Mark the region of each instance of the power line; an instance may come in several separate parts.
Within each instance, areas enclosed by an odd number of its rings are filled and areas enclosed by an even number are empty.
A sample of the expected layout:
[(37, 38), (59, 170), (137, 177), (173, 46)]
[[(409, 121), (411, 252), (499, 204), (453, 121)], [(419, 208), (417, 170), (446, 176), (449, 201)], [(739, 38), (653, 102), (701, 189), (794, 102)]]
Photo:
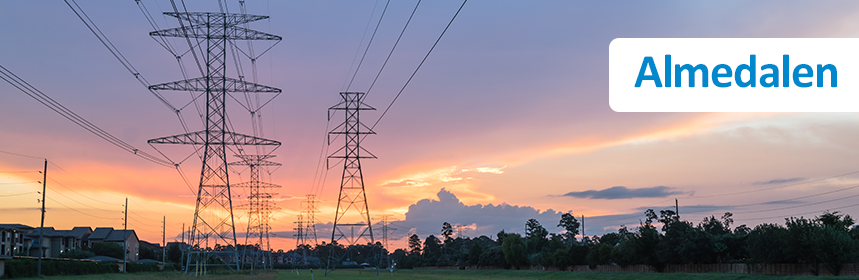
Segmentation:
[(372, 35), (368, 43), (356, 69), (346, 89), (347, 92), (350, 89), (353, 82), (359, 70), (362, 65), (365, 58), (377, 32), (381, 22), (383, 18), (390, 3), (390, 0), (388, 0), (383, 10)]
[(401, 32), (392, 48), (373, 81), (367, 91), (367, 95), (365, 95), (365, 99), (369, 94), (380, 76), (392, 55), (394, 51), (398, 45), (402, 37), (410, 23), (418, 8), (422, 0), (418, 0), (413, 11), (412, 12), (409, 18), (405, 24)]
[(151, 162), (164, 166), (171, 166), (174, 164), (142, 151), (112, 135), (75, 113), (37, 89), (1, 65), (0, 66), (0, 79), (4, 80), (14, 87), (18, 89), (60, 115), (102, 139), (126, 151)]
[[(133, 66), (98, 27), (88, 16), (80, 6), (73, 0), (75, 8), (66, 0), (66, 3), (84, 24), (109, 51), (144, 87), (175, 114), (185, 132), (190, 132), (181, 112), (189, 103), (194, 103), (200, 117), (202, 120), (203, 116), (196, 101), (199, 96), (195, 97), (191, 92), (192, 100), (182, 108), (178, 109), (168, 101), (159, 93), (154, 89), (150, 88), (150, 84)], [(154, 19), (141, 1), (137, 0), (138, 6), (152, 26), (158, 26)], [(170, 45), (166, 38), (162, 38), (168, 49), (177, 59), (184, 77), (185, 73), (184, 65), (181, 60), (181, 55), (176, 55), (176, 52), (170, 50)], [(170, 162), (170, 165), (175, 166), (181, 177), (186, 177), (176, 163)], [(193, 52), (194, 48), (189, 39), (188, 41), (189, 46), (196, 61), (197, 58), (196, 53)], [(202, 74), (202, 68), (197, 60), (197, 62)], [(175, 3), (173, 3), (174, 11), (176, 8)], [(170, 160), (163, 153), (161, 155)], [(184, 25), (182, 25), (184, 31)], [(197, 155), (202, 158), (199, 154)]]
[[(106, 48), (110, 51), (113, 56), (118, 59), (125, 68), (134, 75), (136, 79), (145, 85), (148, 84), (145, 80), (139, 73), (105, 35), (74, 0), (71, 0), (75, 7), (73, 7), (69, 0), (64, 0), (69, 7)], [(149, 91), (166, 106), (175, 112), (176, 108), (160, 94), (154, 91)]]
[[(349, 77), (352, 72), (352, 68), (353, 68), (360, 52), (361, 46), (363, 43), (369, 30), (369, 28), (378, 5), (379, 0), (376, 0), (370, 15), (366, 24), (364, 32), (354, 55), (350, 66), (345, 79), (342, 86), (343, 91), (346, 91), (347, 87), (347, 83), (350, 79)], [(357, 68), (355, 71), (357, 72)], [(326, 133), (327, 135), (327, 128)]]
[(386, 114), (408, 85), (417, 73), (444, 35), (460, 12), (468, 0), (464, 0), (462, 4), (452, 18), (438, 38), (422, 60), (415, 70), (411, 75), (404, 85), (374, 124), (370, 129), (374, 129)]
[(118, 204), (110, 203), (98, 200), (82, 194), (66, 186), (58, 181), (54, 179), (49, 177), (49, 180), (76, 194), (80, 196), (96, 202), (102, 203), (103, 204), (112, 205), (116, 206)]
[(61, 167), (52, 161), (49, 161), (49, 163), (58, 169), (62, 171), (85, 184), (100, 190), (108, 192), (113, 194), (119, 197), (124, 197), (124, 194), (123, 194), (110, 190), (99, 187), (84, 180), (70, 172)]
[[(87, 204), (83, 203), (68, 196), (67, 196), (61, 192), (60, 192), (55, 189), (51, 187), (47, 187), (47, 189), (54, 191), (54, 193), (58, 194), (61, 196), (65, 197), (65, 198), (77, 203), (85, 206), (91, 209), (101, 211), (106, 211), (110, 212), (115, 210), (104, 209), (101, 209), (93, 207)], [(55, 181), (54, 181), (55, 183), (57, 182)]]
[(20, 193), (14, 194), (0, 194), (0, 197), (9, 197), (25, 195), (30, 194), (35, 194), (39, 192), (33, 191), (31, 192)]
[(68, 209), (84, 215), (96, 218), (105, 219), (116, 219), (114, 218), (107, 218), (90, 214), (83, 212), (65, 205), (54, 199), (50, 197), (48, 197), (46, 198)]
[(717, 197), (728, 196), (758, 192), (771, 190), (784, 188), (816, 182), (823, 181), (835, 178), (842, 177), (859, 173), (859, 171), (853, 171), (846, 173), (832, 176), (813, 180), (794, 183), (779, 186), (768, 188), (760, 189), (738, 192), (727, 193), (712, 195), (691, 197), (687, 199), (693, 199), (708, 198)]
[(12, 155), (29, 158), (43, 160), (41, 159), (45, 159), (42, 157), (38, 157), (27, 155), (16, 153), (0, 150), (0, 154), (1, 153)]

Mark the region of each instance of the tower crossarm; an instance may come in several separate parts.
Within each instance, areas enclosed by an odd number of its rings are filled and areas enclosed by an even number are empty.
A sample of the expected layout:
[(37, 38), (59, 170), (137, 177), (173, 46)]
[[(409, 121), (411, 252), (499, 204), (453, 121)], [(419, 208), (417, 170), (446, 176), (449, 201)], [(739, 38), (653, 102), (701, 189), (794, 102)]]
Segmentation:
[[(281, 89), (236, 79), (227, 77), (211, 77), (209, 81), (210, 85), (209, 89), (213, 91), (240, 92), (278, 93), (281, 93)], [(148, 87), (153, 90), (164, 90), (187, 91), (205, 92), (207, 89), (207, 77), (199, 77), (196, 78), (159, 84)]]
[[(152, 139), (146, 141), (151, 144), (185, 144), (202, 145), (206, 144), (211, 145), (248, 145), (271, 146), (278, 146), (282, 144), (278, 141), (273, 140), (242, 134), (233, 132), (212, 130), (214, 131), (209, 131), (209, 142), (207, 139), (206, 131), (200, 131), (164, 137)], [(223, 142), (217, 141), (224, 138)]]
[(234, 162), (228, 163), (228, 165), (239, 166), (280, 166), (283, 164), (275, 162), (267, 160), (267, 159), (275, 157), (275, 155), (235, 155), (243, 160)]
[(218, 23), (229, 26), (233, 26), (269, 18), (269, 16), (244, 14), (232, 13), (202, 12), (165, 12), (164, 15), (175, 17), (195, 24), (204, 25), (208, 23)]
[(280, 188), (283, 186), (279, 185), (265, 182), (258, 182), (257, 185), (253, 185), (251, 182), (244, 182), (236, 184), (231, 184), (231, 187), (238, 188), (248, 188), (252, 187), (267, 188)]
[[(224, 34), (211, 34), (206, 26), (197, 25), (192, 27), (180, 27), (154, 31), (150, 32), (150, 36), (156, 37), (169, 37), (211, 39), (247, 40), (273, 40), (278, 41), (282, 40), (282, 37), (254, 30), (233, 26), (228, 28)], [(216, 26), (217, 29), (223, 29), (223, 26)]]

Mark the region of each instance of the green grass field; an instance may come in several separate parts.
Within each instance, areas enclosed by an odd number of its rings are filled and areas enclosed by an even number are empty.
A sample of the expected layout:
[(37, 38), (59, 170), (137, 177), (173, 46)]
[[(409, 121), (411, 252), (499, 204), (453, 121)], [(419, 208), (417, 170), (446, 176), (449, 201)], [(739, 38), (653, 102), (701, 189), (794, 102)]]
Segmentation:
[[(403, 270), (395, 271), (392, 278), (389, 271), (380, 271), (381, 275), (376, 277), (374, 270), (359, 270), (351, 269), (333, 271), (326, 278), (323, 271), (314, 270), (313, 279), (328, 280), (351, 279), (386, 279), (390, 278), (403, 279), (503, 279), (515, 280), (522, 279), (642, 279), (703, 279), (712, 280), (745, 279), (850, 279), (847, 277), (778, 276), (741, 274), (698, 274), (676, 273), (635, 273), (613, 272), (563, 272), (541, 271), (489, 270), (478, 271), (474, 270), (465, 271), (453, 270)], [(197, 277), (189, 276), (174, 272), (160, 272), (154, 273), (110, 274), (73, 276), (54, 276), (41, 278), (49, 280), (121, 280), (170, 279), (198, 279)], [(310, 270), (301, 270), (296, 273), (290, 270), (280, 271), (235, 272), (230, 274), (210, 275), (202, 278), (209, 280), (234, 279), (311, 279)], [(23, 278), (27, 279), (38, 279), (36, 278)]]

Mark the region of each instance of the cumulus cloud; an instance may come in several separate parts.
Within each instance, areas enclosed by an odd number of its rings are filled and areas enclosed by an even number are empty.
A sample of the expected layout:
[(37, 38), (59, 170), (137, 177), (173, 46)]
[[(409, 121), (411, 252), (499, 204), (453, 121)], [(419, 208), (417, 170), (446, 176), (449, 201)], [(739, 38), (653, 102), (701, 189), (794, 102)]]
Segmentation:
[(570, 192), (563, 195), (566, 196), (580, 198), (603, 199), (616, 199), (639, 198), (653, 198), (666, 197), (670, 195), (683, 194), (683, 192), (677, 191), (672, 191), (674, 188), (663, 186), (659, 186), (648, 188), (629, 189), (623, 186), (617, 186), (601, 190), (592, 190), (577, 192)]
[(551, 209), (542, 211), (529, 206), (515, 206), (504, 203), (496, 205), (488, 204), (465, 205), (451, 192), (443, 188), (437, 194), (437, 199), (423, 199), (409, 206), (405, 221), (392, 221), (391, 226), (398, 229), (394, 232), (395, 238), (401, 238), (410, 232), (416, 233), (423, 238), (431, 234), (438, 236), (443, 223), (447, 222), (453, 225), (460, 225), (465, 230), (462, 234), (471, 237), (483, 235), (494, 237), (496, 233), (500, 231), (523, 233), (525, 222), (529, 219), (534, 218), (541, 222), (544, 227), (551, 232), (560, 232), (560, 228), (556, 227), (562, 213)]
[(764, 181), (754, 182), (753, 185), (763, 185), (778, 184), (795, 182), (805, 180), (805, 178), (790, 178), (788, 179), (775, 179), (768, 181)]

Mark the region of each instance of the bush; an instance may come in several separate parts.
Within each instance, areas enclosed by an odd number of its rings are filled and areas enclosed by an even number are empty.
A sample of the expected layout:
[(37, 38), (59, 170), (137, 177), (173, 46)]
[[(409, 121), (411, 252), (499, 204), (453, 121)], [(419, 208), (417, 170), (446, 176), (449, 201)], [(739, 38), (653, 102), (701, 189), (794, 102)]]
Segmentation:
[(82, 259), (90, 258), (96, 256), (95, 254), (89, 251), (84, 250), (80, 248), (72, 248), (74, 249), (67, 250), (64, 252), (60, 254), (60, 258)]
[[(110, 263), (83, 261), (62, 260), (42, 260), (42, 276), (65, 275), (80, 275), (93, 274), (114, 273), (118, 272), (118, 267), (116, 263)], [(38, 259), (12, 259), (6, 261), (6, 273), (4, 276), (10, 278), (19, 278), (36, 277)]]
[(159, 268), (157, 264), (151, 263), (144, 263), (146, 264), (138, 263), (131, 263), (129, 262), (126, 267), (126, 271), (129, 273), (140, 272), (150, 272), (159, 271)]

